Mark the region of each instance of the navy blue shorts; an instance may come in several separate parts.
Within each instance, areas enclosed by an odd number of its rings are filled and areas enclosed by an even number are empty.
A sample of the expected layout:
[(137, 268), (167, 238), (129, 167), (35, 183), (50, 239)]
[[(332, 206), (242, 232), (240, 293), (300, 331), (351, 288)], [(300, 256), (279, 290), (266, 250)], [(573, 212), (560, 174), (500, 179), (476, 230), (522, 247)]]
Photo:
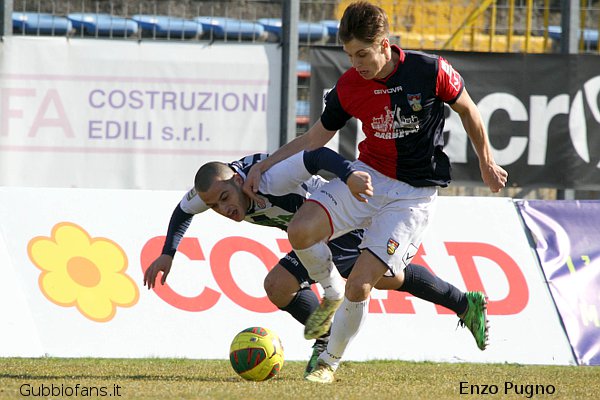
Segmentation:
[[(363, 230), (355, 230), (335, 239), (331, 240), (328, 245), (332, 253), (333, 261), (342, 277), (347, 278), (350, 273), (355, 262), (360, 254), (360, 251), (358, 247), (362, 240), (363, 234)], [(316, 282), (310, 278), (308, 273), (293, 250), (278, 262), (297, 279), (301, 287), (306, 287)]]

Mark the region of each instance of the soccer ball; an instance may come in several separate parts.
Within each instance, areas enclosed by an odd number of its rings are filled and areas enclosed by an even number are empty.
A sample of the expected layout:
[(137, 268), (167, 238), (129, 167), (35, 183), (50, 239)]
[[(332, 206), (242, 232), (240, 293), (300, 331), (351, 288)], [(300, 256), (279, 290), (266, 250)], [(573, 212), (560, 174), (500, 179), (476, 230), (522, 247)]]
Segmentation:
[(263, 327), (250, 327), (238, 333), (234, 338), (230, 347), (230, 362), (235, 372), (243, 378), (250, 381), (262, 381), (267, 380), (277, 375), (283, 366), (284, 360), (283, 348), (280, 340), (277, 334), (270, 330)]

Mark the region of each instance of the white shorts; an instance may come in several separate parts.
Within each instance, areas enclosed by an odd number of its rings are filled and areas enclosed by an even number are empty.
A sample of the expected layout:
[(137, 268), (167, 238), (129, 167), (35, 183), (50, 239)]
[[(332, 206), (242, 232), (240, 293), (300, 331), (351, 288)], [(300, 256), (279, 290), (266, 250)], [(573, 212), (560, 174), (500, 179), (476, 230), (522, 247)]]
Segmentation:
[(333, 234), (331, 238), (335, 238), (355, 229), (362, 228), (366, 230), (363, 240), (359, 247), (369, 251), (383, 262), (394, 275), (403, 270), (412, 260), (420, 245), (435, 208), (437, 193), (437, 187), (414, 187), (408, 184), (388, 177), (373, 169), (360, 161), (355, 161), (353, 165), (355, 169), (367, 172), (371, 175), (374, 195), (368, 198), (368, 204), (355, 199), (346, 185), (339, 179), (335, 179), (322, 187), (310, 197), (310, 201), (315, 201), (323, 207), (328, 215)]

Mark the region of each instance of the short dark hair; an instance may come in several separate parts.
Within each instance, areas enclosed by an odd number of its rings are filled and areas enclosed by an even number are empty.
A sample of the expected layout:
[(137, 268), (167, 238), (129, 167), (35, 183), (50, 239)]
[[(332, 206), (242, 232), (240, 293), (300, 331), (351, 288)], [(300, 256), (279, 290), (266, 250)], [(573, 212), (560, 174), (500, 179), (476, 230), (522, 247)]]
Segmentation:
[(359, 1), (349, 5), (345, 10), (340, 22), (338, 34), (341, 42), (346, 43), (354, 39), (367, 43), (373, 44), (379, 39), (389, 35), (389, 23), (386, 12), (382, 8), (365, 1)]
[(205, 163), (197, 172), (194, 181), (194, 185), (196, 192), (207, 192), (216, 178), (220, 178), (222, 180), (228, 180), (232, 178), (235, 172), (225, 163), (217, 161)]

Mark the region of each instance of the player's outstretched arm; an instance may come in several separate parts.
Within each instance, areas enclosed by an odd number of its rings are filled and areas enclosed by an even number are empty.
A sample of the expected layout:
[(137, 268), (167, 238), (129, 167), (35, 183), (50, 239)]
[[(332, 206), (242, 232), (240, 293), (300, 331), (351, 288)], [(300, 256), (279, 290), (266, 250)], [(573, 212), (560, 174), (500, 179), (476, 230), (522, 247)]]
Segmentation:
[(253, 166), (250, 170), (243, 185), (243, 191), (253, 200), (262, 205), (263, 201), (255, 194), (259, 191), (259, 186), (262, 174), (275, 164), (303, 150), (312, 150), (323, 146), (335, 135), (336, 131), (329, 131), (324, 128), (320, 120), (319, 120), (304, 134), (295, 138), (277, 150), (267, 158), (259, 163)]
[(326, 147), (322, 147), (311, 151), (304, 152), (303, 158), (306, 169), (312, 174), (317, 174), (319, 170), (325, 170), (335, 174), (346, 183), (353, 196), (358, 200), (362, 202), (368, 202), (367, 198), (373, 196), (373, 188), (371, 182), (371, 177), (367, 172), (354, 170), (352, 163), (336, 152)]
[(149, 288), (147, 289), (151, 289), (155, 287), (157, 277), (159, 272), (162, 272), (161, 284), (164, 285), (171, 268), (173, 260), (172, 256), (166, 254), (162, 254), (154, 261), (152, 263), (146, 271), (144, 275), (144, 280), (143, 284)]
[[(143, 284), (150, 289), (155, 287), (157, 277), (159, 272), (162, 272), (161, 284), (164, 284), (170, 271), (175, 253), (180, 242), (188, 228), (192, 220), (195, 213), (203, 211), (196, 203), (200, 203), (196, 198), (195, 191), (192, 190), (186, 194), (179, 204), (175, 208), (171, 216), (166, 236), (161, 255), (157, 259), (153, 261), (144, 274)], [(191, 213), (186, 212), (182, 209), (182, 205), (187, 209), (197, 208)], [(200, 206), (205, 206), (202, 202)]]
[(470, 97), (465, 88), (456, 102), (451, 105), (452, 109), (457, 112), (478, 156), (481, 175), (483, 181), (490, 189), (494, 193), (498, 192), (506, 186), (508, 174), (504, 169), (495, 162), (491, 150), (487, 133), (477, 107)]

